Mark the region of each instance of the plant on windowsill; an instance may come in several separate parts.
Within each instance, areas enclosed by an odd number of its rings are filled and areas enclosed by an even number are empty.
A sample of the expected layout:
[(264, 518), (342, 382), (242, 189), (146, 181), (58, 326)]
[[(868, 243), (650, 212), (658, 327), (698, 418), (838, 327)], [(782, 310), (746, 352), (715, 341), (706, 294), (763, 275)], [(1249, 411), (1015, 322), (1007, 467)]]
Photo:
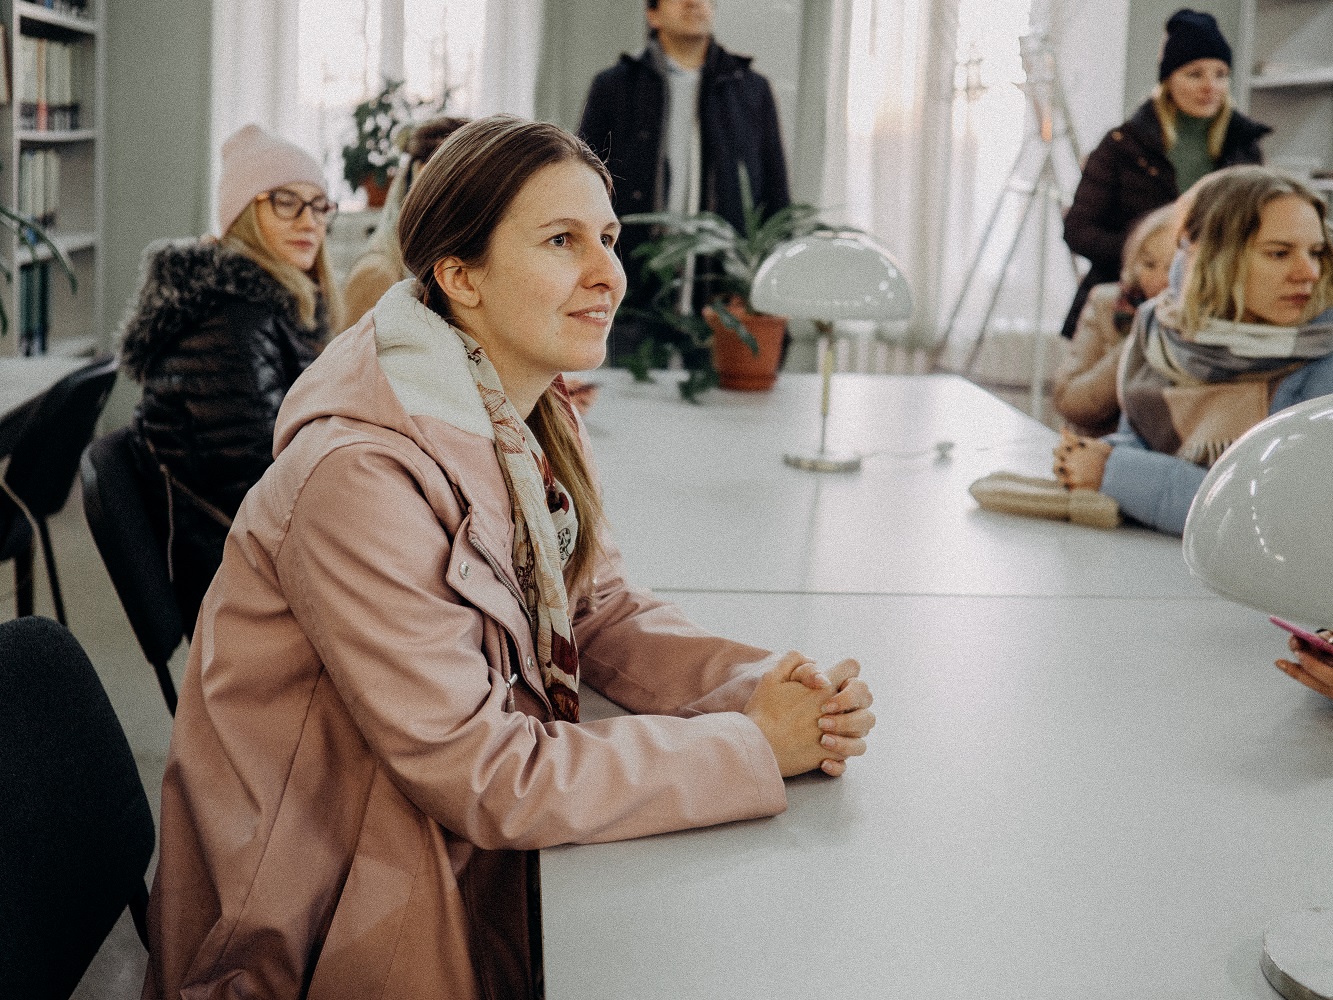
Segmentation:
[(365, 188), (368, 207), (381, 207), (401, 153), (397, 140), (404, 128), (434, 114), (442, 113), (449, 96), (440, 101), (407, 98), (402, 92), (404, 81), (388, 81), (380, 92), (356, 105), (352, 112), (356, 136), (341, 151), (344, 178), (353, 189)]
[[(634, 257), (643, 259), (644, 276), (659, 287), (648, 307), (624, 309), (625, 314), (644, 323), (646, 336), (625, 364), (637, 381), (651, 381), (650, 370), (667, 366), (677, 356), (687, 376), (678, 384), (683, 399), (697, 403), (702, 392), (715, 385), (740, 389), (767, 389), (775, 382), (785, 330), (785, 319), (754, 311), (749, 297), (758, 268), (781, 242), (830, 228), (817, 221), (818, 209), (808, 204), (791, 204), (765, 219), (763, 205), (755, 205), (749, 175), (743, 163), (738, 166), (744, 225), (739, 229), (714, 212), (691, 214), (667, 212), (639, 213), (624, 216), (622, 223), (655, 226), (655, 235), (635, 250)], [(685, 263), (693, 255), (701, 277), (709, 283), (710, 299), (701, 316), (678, 310)]]
[[(65, 253), (54, 241), (44, 226), (0, 204), (0, 224), (14, 232), (35, 260), (39, 244), (45, 247), (64, 272), (70, 284), (71, 294), (77, 294), (77, 280), (71, 263)], [(0, 297), (0, 336), (8, 335), (9, 317), (3, 301)], [(0, 272), (8, 284), (13, 282), (14, 270), (0, 262)]]

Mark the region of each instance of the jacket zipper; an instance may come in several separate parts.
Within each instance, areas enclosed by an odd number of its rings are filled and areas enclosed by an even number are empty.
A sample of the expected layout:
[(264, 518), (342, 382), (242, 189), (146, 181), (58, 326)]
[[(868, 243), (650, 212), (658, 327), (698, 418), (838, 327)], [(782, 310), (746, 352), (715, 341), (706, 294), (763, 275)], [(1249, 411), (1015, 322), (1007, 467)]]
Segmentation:
[[(503, 582), (522, 610), (531, 627), (531, 615), (521, 594), (485, 546), (481, 544), (475, 532), (469, 531), (468, 540), (481, 555), (497, 578)], [(513, 665), (509, 665), (509, 674), (504, 678), (506, 686), (506, 710), (512, 712), (515, 708), (514, 686), (522, 672), (514, 673)], [(515, 640), (514, 646), (516, 652), (521, 648)], [(545, 700), (544, 690), (541, 697)]]

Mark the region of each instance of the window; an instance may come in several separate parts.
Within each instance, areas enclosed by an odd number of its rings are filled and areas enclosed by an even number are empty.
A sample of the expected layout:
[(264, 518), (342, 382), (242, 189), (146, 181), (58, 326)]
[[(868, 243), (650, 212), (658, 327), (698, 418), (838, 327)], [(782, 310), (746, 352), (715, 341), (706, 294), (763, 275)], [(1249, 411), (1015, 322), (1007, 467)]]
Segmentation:
[(357, 197), (343, 180), (340, 151), (352, 134), (352, 110), (360, 101), (379, 92), (385, 79), (404, 80), (403, 95), (411, 101), (442, 101), (447, 97), (446, 111), (467, 116), (474, 111), (480, 89), (481, 56), (487, 1), (479, 0), (300, 0), (297, 33), (298, 87), (302, 135), (293, 137), (322, 160), (329, 183), (340, 203), (355, 205)]

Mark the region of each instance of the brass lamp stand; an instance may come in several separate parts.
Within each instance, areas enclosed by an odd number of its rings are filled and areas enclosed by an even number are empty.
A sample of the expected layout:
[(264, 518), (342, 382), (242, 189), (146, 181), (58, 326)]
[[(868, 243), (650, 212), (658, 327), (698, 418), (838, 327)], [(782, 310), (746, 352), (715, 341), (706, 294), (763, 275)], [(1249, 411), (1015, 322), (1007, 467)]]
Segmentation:
[(814, 320), (820, 341), (821, 398), (820, 409), (820, 430), (818, 451), (813, 454), (785, 453), (783, 457), (786, 464), (803, 470), (821, 472), (857, 472), (861, 466), (861, 456), (855, 453), (829, 452), (826, 447), (827, 424), (830, 407), (831, 384), (834, 361), (835, 334), (832, 322), (825, 320)]
[(910, 288), (893, 258), (865, 233), (818, 231), (778, 245), (758, 269), (753, 283), (752, 300), (758, 311), (814, 322), (819, 334), (821, 387), (819, 443), (817, 453), (784, 453), (784, 463), (799, 469), (817, 472), (854, 472), (861, 468), (860, 454), (832, 452), (826, 447), (836, 340), (835, 320), (895, 321), (909, 319), (912, 309)]

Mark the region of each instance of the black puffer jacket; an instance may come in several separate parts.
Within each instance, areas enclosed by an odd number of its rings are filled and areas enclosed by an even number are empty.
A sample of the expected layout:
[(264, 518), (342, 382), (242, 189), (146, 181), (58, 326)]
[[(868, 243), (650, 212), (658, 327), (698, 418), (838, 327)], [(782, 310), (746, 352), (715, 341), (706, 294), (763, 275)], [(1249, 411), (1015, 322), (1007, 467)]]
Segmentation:
[[(756, 203), (763, 205), (766, 216), (790, 204), (787, 171), (775, 101), (767, 79), (751, 68), (751, 57), (732, 54), (711, 41), (701, 72), (699, 117), (702, 160), (701, 210), (716, 212), (739, 229), (744, 223), (737, 163), (745, 164)], [(663, 144), (667, 111), (667, 85), (654, 63), (652, 52), (646, 48), (639, 56), (623, 54), (617, 64), (599, 73), (592, 82), (578, 133), (605, 161), (614, 181), (616, 215), (660, 210), (665, 207), (666, 182)], [(633, 226), (622, 235), (621, 247), (630, 283), (629, 302), (643, 303), (643, 293), (637, 294), (639, 262), (632, 260), (633, 250), (651, 235), (645, 226)]]
[[(232, 518), (245, 494), (271, 464), (274, 421), (287, 390), (318, 353), (328, 331), (320, 320), (311, 331), (301, 328), (296, 300), (262, 266), (221, 244), (194, 242), (156, 244), (147, 250), (145, 274), (137, 305), (122, 330), (121, 368), (143, 386), (143, 396), (133, 418), (134, 439), (146, 477), (161, 488), (153, 512), (165, 539), (170, 532), (174, 585), (188, 626), (192, 627), (203, 595), (220, 562), (226, 527), (192, 498), (192, 494)], [(160, 461), (179, 485), (170, 490), (157, 468)]]
[[(1062, 333), (1071, 337), (1089, 290), (1097, 284), (1119, 280), (1123, 245), (1129, 230), (1140, 217), (1178, 197), (1176, 174), (1165, 150), (1160, 121), (1151, 101), (1145, 101), (1125, 123), (1109, 132), (1088, 157), (1064, 223), (1064, 239), (1070, 250), (1090, 260), (1092, 267), (1080, 286)], [(1272, 130), (1233, 110), (1216, 167), (1262, 163), (1262, 153), (1257, 143)]]

